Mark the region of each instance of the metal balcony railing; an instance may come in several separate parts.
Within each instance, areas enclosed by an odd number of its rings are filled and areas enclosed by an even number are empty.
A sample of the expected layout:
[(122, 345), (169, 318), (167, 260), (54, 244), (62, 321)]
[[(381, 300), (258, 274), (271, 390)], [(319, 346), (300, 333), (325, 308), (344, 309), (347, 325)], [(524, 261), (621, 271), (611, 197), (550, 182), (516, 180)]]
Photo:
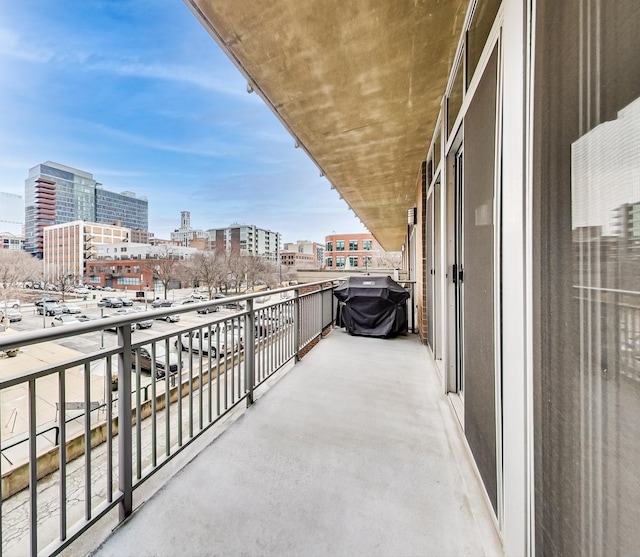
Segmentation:
[[(0, 379), (2, 403), (26, 396), (24, 431), (17, 431), (16, 416), (8, 416), (13, 436), (2, 440), (0, 464), (2, 479), (0, 495), (0, 549), (8, 549), (9, 525), (15, 529), (15, 520), (5, 502), (15, 494), (28, 489), (28, 544), (30, 554), (56, 555), (117, 506), (121, 521), (133, 511), (133, 491), (240, 403), (252, 404), (256, 390), (286, 364), (299, 360), (333, 323), (335, 283), (325, 281), (268, 291), (270, 298), (265, 304), (265, 292), (208, 301), (4, 336), (0, 341), (0, 351), (36, 346), (116, 327), (117, 345)], [(224, 306), (235, 301), (245, 306), (233, 313), (212, 312), (196, 325), (177, 322), (173, 330), (141, 340), (132, 336), (132, 324), (153, 318), (190, 313), (210, 305)], [(49, 511), (46, 517), (40, 504), (43, 479), (57, 481), (57, 501), (47, 504)], [(105, 454), (99, 459), (94, 454), (99, 447)]]

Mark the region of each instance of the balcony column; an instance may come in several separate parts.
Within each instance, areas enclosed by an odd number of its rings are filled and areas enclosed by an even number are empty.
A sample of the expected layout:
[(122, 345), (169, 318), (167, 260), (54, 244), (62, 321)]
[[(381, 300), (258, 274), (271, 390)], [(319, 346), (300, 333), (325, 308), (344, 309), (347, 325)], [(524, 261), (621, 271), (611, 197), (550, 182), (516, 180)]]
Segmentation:
[(253, 394), (255, 382), (255, 316), (253, 304), (254, 299), (247, 299), (246, 304), (247, 313), (245, 317), (244, 361), (245, 369), (245, 388), (247, 392), (247, 407), (253, 403)]
[(119, 491), (124, 495), (119, 507), (119, 516), (120, 522), (131, 514), (133, 505), (132, 496), (132, 472), (132, 402), (131, 391), (132, 387), (131, 374), (132, 365), (131, 344), (131, 325), (127, 323), (118, 327), (117, 332), (120, 351), (118, 355), (118, 433)]
[(299, 289), (297, 286), (294, 292), (294, 333), (295, 357), (296, 362), (300, 361), (300, 337), (301, 339), (300, 330), (301, 323), (300, 316), (301, 313), (300, 308), (300, 304)]

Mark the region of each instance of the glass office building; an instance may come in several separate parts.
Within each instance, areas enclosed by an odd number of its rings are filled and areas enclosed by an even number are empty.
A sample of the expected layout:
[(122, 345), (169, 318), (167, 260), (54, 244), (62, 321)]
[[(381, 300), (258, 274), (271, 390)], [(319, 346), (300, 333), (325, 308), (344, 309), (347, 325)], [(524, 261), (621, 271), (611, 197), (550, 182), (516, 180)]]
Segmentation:
[(42, 259), (42, 228), (48, 225), (65, 223), (80, 220), (92, 222), (112, 223), (119, 220), (121, 226), (144, 230), (148, 230), (148, 202), (146, 198), (138, 197), (132, 192), (115, 193), (103, 189), (90, 173), (53, 162), (49, 161), (30, 168), (28, 177), (25, 181), (25, 250), (35, 256)]

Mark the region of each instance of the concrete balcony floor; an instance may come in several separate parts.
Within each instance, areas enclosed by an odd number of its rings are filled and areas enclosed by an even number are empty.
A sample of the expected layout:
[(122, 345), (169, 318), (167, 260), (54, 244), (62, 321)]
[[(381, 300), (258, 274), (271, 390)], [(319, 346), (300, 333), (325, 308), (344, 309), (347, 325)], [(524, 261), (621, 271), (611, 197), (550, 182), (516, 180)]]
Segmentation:
[(157, 492), (92, 553), (96, 556), (161, 555), (388, 556), (463, 556), (502, 555), (501, 544), (455, 417), (427, 352), (414, 335), (388, 340), (349, 336), (337, 328), (282, 379)]

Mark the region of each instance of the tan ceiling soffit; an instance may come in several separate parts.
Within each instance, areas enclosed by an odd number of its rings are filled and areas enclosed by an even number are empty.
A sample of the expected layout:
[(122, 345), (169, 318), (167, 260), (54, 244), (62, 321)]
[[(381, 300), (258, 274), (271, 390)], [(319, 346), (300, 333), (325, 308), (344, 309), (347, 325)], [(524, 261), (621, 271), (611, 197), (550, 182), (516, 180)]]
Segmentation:
[(399, 250), (407, 231), (407, 210), (415, 204), (415, 176), (430, 141), (465, 16), (466, 2), (459, 0), (315, 0), (273, 0), (266, 2), (251, 0), (183, 0), (245, 77), (250, 88), (259, 94), (342, 197), (386, 250)]

